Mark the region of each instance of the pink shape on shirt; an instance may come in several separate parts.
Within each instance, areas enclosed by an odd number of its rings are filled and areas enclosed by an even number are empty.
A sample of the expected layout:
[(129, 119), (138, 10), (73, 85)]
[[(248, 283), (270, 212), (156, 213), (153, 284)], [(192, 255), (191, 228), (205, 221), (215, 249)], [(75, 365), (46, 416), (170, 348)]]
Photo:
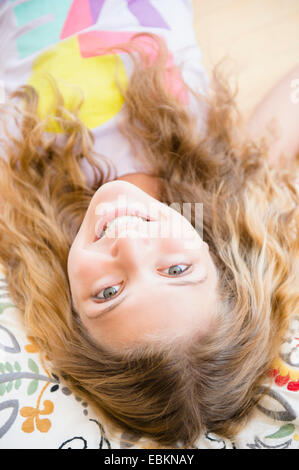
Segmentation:
[[(116, 46), (124, 44), (132, 39), (137, 33), (133, 32), (98, 31), (90, 31), (78, 35), (78, 40), (80, 52), (83, 58), (87, 58), (99, 56), (107, 54), (123, 53), (123, 50)], [(168, 49), (169, 55), (166, 65), (165, 76), (165, 81), (168, 89), (170, 89), (173, 95), (177, 97), (182, 104), (188, 104), (189, 99), (185, 85), (183, 81), (179, 70), (175, 65), (172, 53)], [(148, 36), (141, 36), (135, 39), (146, 54), (149, 64), (154, 63), (157, 57), (157, 49), (156, 42)], [(108, 51), (105, 49), (112, 48), (112, 50)]]
[(85, 0), (73, 0), (66, 19), (62, 30), (60, 35), (60, 39), (62, 40), (94, 24), (91, 11), (89, 2)]

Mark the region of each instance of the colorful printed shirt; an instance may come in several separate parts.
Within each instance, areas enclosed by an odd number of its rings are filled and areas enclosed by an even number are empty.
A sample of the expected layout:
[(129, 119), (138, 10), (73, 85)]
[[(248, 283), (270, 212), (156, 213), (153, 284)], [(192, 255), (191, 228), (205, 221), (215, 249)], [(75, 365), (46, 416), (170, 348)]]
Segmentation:
[[(184, 64), (182, 74), (178, 73), (167, 84), (174, 93), (178, 93), (188, 107), (191, 96), (184, 91), (182, 79), (198, 92), (205, 93), (208, 85), (208, 79), (202, 63), (201, 51), (198, 45), (193, 27), (192, 0), (0, 0), (0, 85), (2, 85), (2, 100), (21, 85), (29, 84), (35, 87), (39, 94), (39, 112), (41, 116), (50, 115), (53, 104), (53, 92), (49, 81), (44, 77), (51, 75), (57, 82), (64, 98), (66, 106), (71, 108), (75, 96), (84, 96), (84, 101), (79, 113), (80, 120), (92, 131), (95, 138), (94, 149), (110, 161), (116, 169), (111, 178), (144, 170), (142, 164), (134, 158), (129, 144), (119, 131), (117, 125), (122, 116), (123, 99), (117, 87), (115, 80), (116, 68), (121, 85), (127, 84), (132, 68), (132, 62), (128, 54), (118, 51), (118, 57), (122, 60), (116, 60), (115, 54), (103, 53), (103, 48), (126, 42), (136, 33), (145, 32), (154, 33), (165, 39), (169, 52), (169, 64), (179, 65)], [(53, 122), (47, 130), (51, 133), (62, 133), (58, 125)], [(87, 176), (91, 178), (92, 173), (87, 161), (83, 159), (82, 164)]]

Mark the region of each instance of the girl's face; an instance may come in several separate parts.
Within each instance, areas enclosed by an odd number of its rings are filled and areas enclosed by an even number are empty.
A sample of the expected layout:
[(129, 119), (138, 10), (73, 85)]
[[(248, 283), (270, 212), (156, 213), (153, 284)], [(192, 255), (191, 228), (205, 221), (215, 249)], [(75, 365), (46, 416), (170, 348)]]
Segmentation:
[(171, 339), (191, 334), (196, 330), (203, 333), (207, 332), (212, 322), (217, 304), (216, 296), (217, 274), (208, 247), (188, 220), (177, 211), (155, 199), (131, 183), (120, 181), (114, 181), (105, 184), (96, 191), (91, 201), (82, 224), (70, 249), (68, 260), (68, 275), (74, 307), (80, 317), (83, 324), (97, 342), (118, 349), (132, 346), (153, 337)]

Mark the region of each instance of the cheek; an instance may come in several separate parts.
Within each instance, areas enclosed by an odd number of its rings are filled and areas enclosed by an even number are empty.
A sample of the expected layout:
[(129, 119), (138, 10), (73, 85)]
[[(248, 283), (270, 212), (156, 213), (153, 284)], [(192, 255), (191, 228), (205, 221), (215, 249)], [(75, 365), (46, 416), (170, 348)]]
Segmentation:
[(77, 247), (76, 245), (76, 241), (75, 240), (71, 247), (68, 255), (67, 268), (69, 278), (72, 279), (80, 274), (80, 270), (81, 262), (80, 252)]
[(81, 311), (81, 305), (82, 301), (90, 291), (90, 287), (92, 284), (92, 271), (91, 273), (92, 264), (89, 257), (84, 256), (83, 250), (72, 249), (69, 254), (68, 261), (68, 277), (70, 289), (71, 294), (74, 306), (77, 311)]
[(96, 268), (97, 264), (94, 259), (94, 255), (85, 250), (80, 249), (73, 244), (69, 253), (68, 260), (68, 273), (69, 281), (72, 292), (80, 292), (87, 288), (92, 283), (94, 278), (96, 274)]

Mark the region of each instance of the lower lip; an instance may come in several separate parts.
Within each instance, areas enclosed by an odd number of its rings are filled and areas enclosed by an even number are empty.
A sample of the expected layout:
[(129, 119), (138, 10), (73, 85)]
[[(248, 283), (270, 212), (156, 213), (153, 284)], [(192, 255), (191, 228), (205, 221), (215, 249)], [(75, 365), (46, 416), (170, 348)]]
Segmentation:
[(148, 221), (152, 221), (155, 219), (151, 218), (148, 214), (142, 213), (142, 212), (129, 207), (124, 207), (120, 208), (116, 208), (108, 212), (100, 217), (95, 226), (95, 241), (99, 239), (102, 232), (105, 226), (110, 222), (118, 217), (127, 215), (130, 216), (136, 216), (141, 217), (148, 220)]

